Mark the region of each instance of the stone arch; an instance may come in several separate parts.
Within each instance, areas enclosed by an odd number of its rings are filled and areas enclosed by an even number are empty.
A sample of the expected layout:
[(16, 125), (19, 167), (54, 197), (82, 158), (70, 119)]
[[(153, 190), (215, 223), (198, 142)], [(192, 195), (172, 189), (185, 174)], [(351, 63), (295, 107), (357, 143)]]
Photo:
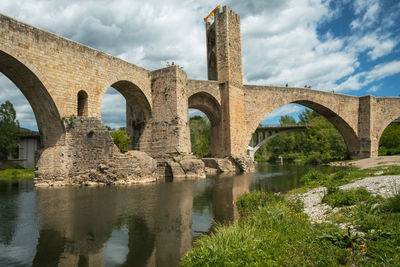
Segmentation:
[(129, 149), (137, 150), (141, 150), (142, 146), (142, 142), (144, 142), (147, 125), (152, 116), (151, 106), (146, 96), (143, 92), (137, 85), (130, 81), (126, 80), (121, 80), (113, 83), (110, 87), (115, 89), (125, 97), (126, 103), (126, 124), (127, 132), (131, 139), (131, 141), (129, 145)]
[(77, 95), (77, 112), (78, 116), (83, 116), (87, 117), (88, 115), (88, 95), (86, 91), (82, 90), (80, 90)]
[(188, 107), (191, 108), (197, 109), (201, 111), (206, 114), (210, 121), (211, 125), (211, 141), (210, 139), (211, 155), (213, 157), (218, 157), (223, 153), (222, 148), (222, 136), (223, 136), (221, 107), (217, 100), (210, 94), (205, 92), (199, 92), (190, 96), (188, 100)]
[[(343, 137), (348, 150), (349, 155), (353, 158), (358, 156), (360, 149), (360, 143), (356, 133), (354, 130), (344, 119), (331, 109), (324, 105), (316, 102), (309, 99), (300, 99), (298, 100), (294, 100), (290, 102), (286, 103), (280, 103), (282, 107), (282, 105), (291, 103), (295, 103), (309, 108), (313, 110), (319, 114), (325, 117), (329, 122), (333, 124)], [(262, 120), (259, 120), (257, 124), (254, 129), (250, 129), (252, 134)], [(267, 112), (263, 118), (268, 114)]]
[(16, 58), (0, 50), (0, 71), (14, 83), (19, 88), (30, 104), (34, 113), (40, 134), (41, 138), (41, 146), (45, 148), (55, 145), (60, 139), (64, 133), (65, 129), (58, 110), (52, 98), (40, 79), (39, 79), (35, 73)]

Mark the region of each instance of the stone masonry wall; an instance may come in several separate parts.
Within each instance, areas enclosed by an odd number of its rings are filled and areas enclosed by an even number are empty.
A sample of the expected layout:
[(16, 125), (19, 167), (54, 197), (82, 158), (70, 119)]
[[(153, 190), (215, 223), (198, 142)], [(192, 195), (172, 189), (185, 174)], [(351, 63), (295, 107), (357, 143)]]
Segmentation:
[(186, 74), (177, 66), (170, 67), (158, 70), (152, 72), (151, 77), (152, 82), (153, 102), (152, 117), (148, 122), (144, 131), (141, 143), (142, 151), (146, 151), (155, 157), (159, 157), (165, 154), (184, 154), (190, 153), (190, 135), (188, 121), (187, 82)]
[(143, 152), (136, 151), (132, 151), (125, 154), (120, 153), (114, 144), (107, 128), (103, 126), (100, 120), (96, 118), (80, 117), (71, 117), (64, 120), (66, 131), (64, 145), (54, 146), (43, 150), (37, 165), (35, 183), (41, 186), (96, 183), (109, 184), (119, 184), (143, 182), (148, 182), (157, 180), (157, 166), (156, 161)]

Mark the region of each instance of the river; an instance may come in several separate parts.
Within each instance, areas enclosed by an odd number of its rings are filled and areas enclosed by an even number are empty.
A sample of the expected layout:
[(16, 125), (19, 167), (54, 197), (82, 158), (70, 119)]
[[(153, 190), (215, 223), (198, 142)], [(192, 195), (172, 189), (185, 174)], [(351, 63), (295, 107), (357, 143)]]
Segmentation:
[[(262, 190), (271, 192), (286, 191), (299, 186), (299, 178), (308, 171), (309, 166), (258, 164), (256, 173), (250, 175), (224, 176), (215, 176), (200, 180), (177, 181), (122, 187), (75, 187), (53, 188), (34, 188), (32, 182), (27, 181), (14, 184), (0, 183), (0, 266), (178, 266), (181, 258), (192, 246), (193, 240), (201, 234), (209, 232), (215, 223), (228, 223), (239, 217), (233, 205), (239, 195), (254, 190)], [(328, 171), (328, 166), (318, 167)]]

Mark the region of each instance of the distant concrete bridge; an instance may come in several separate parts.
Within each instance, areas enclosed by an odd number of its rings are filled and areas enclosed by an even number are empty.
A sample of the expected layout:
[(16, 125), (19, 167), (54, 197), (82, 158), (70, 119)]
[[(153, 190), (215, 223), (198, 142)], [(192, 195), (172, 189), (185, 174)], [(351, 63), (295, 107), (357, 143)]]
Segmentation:
[(254, 161), (254, 156), (257, 150), (263, 145), (267, 142), (275, 137), (285, 133), (296, 131), (303, 131), (307, 130), (308, 125), (303, 125), (295, 124), (293, 125), (265, 125), (257, 127), (257, 128), (252, 138), (251, 138), (249, 146), (247, 148), (247, 153)]
[[(119, 91), (126, 99), (127, 130), (132, 140), (130, 149), (141, 150), (155, 157), (191, 153), (188, 117), (188, 108), (196, 108), (205, 113), (211, 121), (211, 153), (213, 157), (238, 156), (246, 155), (249, 142), (253, 134), (266, 115), (281, 106), (290, 103), (297, 103), (312, 109), (328, 119), (341, 133), (352, 158), (377, 157), (379, 139), (385, 127), (400, 116), (400, 97), (351, 96), (303, 88), (243, 85), (241, 46), (240, 17), (228, 8), (224, 8), (216, 12), (214, 22), (206, 22), (208, 81), (188, 79), (186, 74), (178, 65), (152, 71), (140, 67), (91, 48), (20, 22), (0, 14), (0, 69), (21, 91), (32, 106), (41, 136), (42, 149), (40, 171), (58, 170), (55, 176), (70, 172), (72, 168), (95, 168), (111, 150), (108, 134), (102, 135), (93, 130), (101, 131), (101, 103), (107, 88), (112, 87)], [(73, 124), (75, 116), (82, 122)], [(67, 133), (74, 126), (74, 134)]]

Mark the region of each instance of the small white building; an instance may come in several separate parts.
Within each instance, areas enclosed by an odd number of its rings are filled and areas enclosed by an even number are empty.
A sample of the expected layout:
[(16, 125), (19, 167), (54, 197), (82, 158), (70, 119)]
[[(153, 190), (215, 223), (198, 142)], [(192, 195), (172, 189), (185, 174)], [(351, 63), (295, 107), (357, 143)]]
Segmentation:
[(38, 150), (40, 143), (40, 136), (39, 132), (34, 131), (30, 132), (22, 132), (20, 136), (20, 141), (18, 146), (14, 155), (10, 155), (8, 159), (13, 162), (18, 164), (24, 168), (34, 168), (36, 163), (36, 151)]

